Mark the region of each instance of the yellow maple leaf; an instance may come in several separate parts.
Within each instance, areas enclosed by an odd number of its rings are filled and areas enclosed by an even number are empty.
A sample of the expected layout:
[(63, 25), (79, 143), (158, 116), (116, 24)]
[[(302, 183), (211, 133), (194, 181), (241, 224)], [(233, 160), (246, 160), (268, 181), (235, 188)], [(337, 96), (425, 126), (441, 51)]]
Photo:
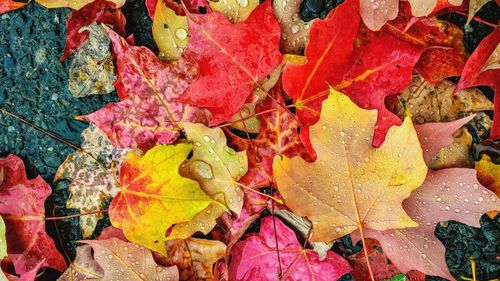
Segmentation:
[(347, 96), (332, 90), (328, 98), (323, 104), (320, 121), (310, 129), (311, 142), (318, 156), (316, 162), (310, 163), (298, 157), (290, 158), (275, 156), (273, 168), (278, 188), (285, 200), (285, 204), (296, 214), (307, 217), (313, 222), (312, 241), (330, 241), (363, 227), (380, 230), (418, 226), (406, 213), (401, 206), (402, 201), (410, 195), (411, 191), (419, 187), (424, 181), (427, 171), (417, 136), (410, 118), (406, 118), (400, 127), (395, 126), (390, 129), (383, 144), (378, 149), (372, 146), (371, 139), (377, 117), (377, 111), (358, 108)]
[(188, 222), (211, 204), (221, 205), (202, 190), (197, 182), (179, 175), (178, 168), (186, 159), (192, 148), (191, 144), (178, 144), (176, 145), (160, 145), (151, 149), (142, 157), (134, 151), (128, 154), (120, 170), (120, 180), (121, 190), (113, 200), (109, 209), (109, 214), (113, 226), (122, 229), (128, 240), (145, 246), (155, 251), (166, 254), (164, 241), (179, 238), (174, 235), (166, 236), (167, 230), (175, 224)]

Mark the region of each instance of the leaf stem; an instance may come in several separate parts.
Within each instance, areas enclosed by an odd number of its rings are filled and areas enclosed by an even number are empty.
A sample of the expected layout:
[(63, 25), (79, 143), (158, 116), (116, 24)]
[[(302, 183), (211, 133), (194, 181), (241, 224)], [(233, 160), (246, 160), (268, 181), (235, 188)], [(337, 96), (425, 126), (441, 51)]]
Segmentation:
[(92, 211), (84, 213), (69, 215), (65, 216), (61, 216), (57, 217), (58, 216), (50, 217), (46, 217), (45, 220), (59, 220), (72, 218), (82, 216), (94, 214), (101, 213), (105, 213), (109, 211), (107, 210), (94, 210), (96, 211)]
[(375, 281), (375, 279), (372, 271), (370, 262), (368, 256), (367, 248), (366, 246), (365, 239), (363, 231), (363, 227), (362, 223), (358, 223), (358, 227), (360, 232), (361, 239), (363, 247), (364, 255), (366, 260), (367, 266), (371, 280), (374, 281)]
[[(496, 28), (499, 26), (494, 24), (493, 24), (475, 16), (471, 18), (480, 23), (487, 25), (491, 27)], [(468, 14), (465, 13), (460, 11), (455, 11), (455, 13), (460, 15), (468, 17)]]
[(233, 182), (233, 183), (245, 189), (258, 194), (265, 197), (270, 199), (279, 204), (284, 204), (283, 200), (279, 199), (267, 194), (251, 188), (238, 182), (234, 181)]

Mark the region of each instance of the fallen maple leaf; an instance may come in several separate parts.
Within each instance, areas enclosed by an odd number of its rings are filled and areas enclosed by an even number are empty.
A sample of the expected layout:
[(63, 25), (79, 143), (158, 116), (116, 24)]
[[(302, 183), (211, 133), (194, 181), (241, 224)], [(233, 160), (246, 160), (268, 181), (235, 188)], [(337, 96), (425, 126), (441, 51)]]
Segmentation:
[[(125, 149), (115, 148), (109, 141), (102, 131), (93, 125), (91, 125), (82, 132), (82, 140), (81, 151), (76, 151), (67, 156), (66, 160), (61, 164), (55, 174), (54, 181), (62, 179), (67, 179), (71, 181), (69, 187), (70, 195), (66, 204), (67, 208), (74, 208), (79, 209), (81, 213), (86, 213), (92, 211), (100, 210), (106, 205), (108, 200), (112, 199), (120, 190), (117, 179), (120, 168), (125, 156), (131, 149)], [(99, 219), (103, 218), (103, 214), (93, 214), (80, 217), (80, 225), (82, 229), (83, 238), (87, 238), (91, 236)]]
[[(432, 13), (437, 11), (436, 9), (438, 5), (439, 0), (408, 0), (411, 6), (411, 11), (413, 15), (414, 16), (418, 17), (422, 17), (430, 15)], [(447, 6), (458, 6), (462, 5), (463, 0), (446, 0), (442, 2), (448, 2), (446, 3), (441, 3), (439, 4), (439, 8), (443, 8)]]
[(161, 266), (155, 263), (151, 251), (139, 245), (122, 241), (116, 238), (111, 238), (108, 240), (86, 240), (81, 242), (91, 246), (94, 251), (94, 258), (97, 264), (102, 268), (104, 275), (101, 280), (105, 281), (118, 280), (131, 280), (135, 281), (152, 280), (169, 280), (174, 281), (179, 280), (179, 274), (178, 270), (175, 266), (167, 267)]
[[(496, 195), (484, 188), (476, 179), (476, 173), (473, 169), (459, 168), (452, 168), (436, 171), (429, 170), (427, 177), (421, 187), (413, 192), (410, 197), (403, 202), (404, 209), (418, 224), (417, 228), (395, 229), (384, 231), (378, 231), (370, 229), (366, 230), (364, 236), (376, 239), (380, 242), (386, 254), (402, 273), (415, 269), (430, 275), (434, 275), (449, 279), (453, 279), (448, 270), (445, 260), (445, 248), (434, 235), (435, 225), (442, 221), (455, 220), (472, 226), (479, 227), (479, 218), (488, 211), (495, 210), (500, 210), (500, 202)], [(448, 123), (430, 123), (416, 127), (420, 140), (441, 140), (438, 145), (431, 141), (422, 141), (421, 143), (425, 160), (431, 158), (434, 150), (452, 142), (451, 134), (467, 120), (463, 119)], [(429, 134), (429, 132), (441, 132), (438, 138)], [(359, 240), (360, 234), (356, 233), (353, 237), (354, 242)]]
[(407, 117), (400, 127), (395, 126), (390, 129), (384, 143), (378, 148), (374, 148), (370, 143), (376, 120), (377, 113), (359, 108), (346, 96), (333, 90), (323, 105), (320, 121), (311, 128), (311, 142), (319, 158), (310, 164), (301, 158), (274, 157), (273, 170), (279, 190), (289, 208), (298, 215), (308, 217), (313, 224), (311, 241), (331, 241), (350, 233), (359, 228), (370, 228), (380, 230), (396, 228), (414, 227), (418, 225), (406, 214), (401, 205), (402, 201), (409, 196), (411, 191), (419, 187), (424, 180), (427, 170), (411, 119)]
[(45, 210), (44, 203), (51, 193), (51, 187), (39, 176), (28, 181), (23, 161), (18, 157), (14, 155), (9, 155), (8, 157), (0, 159), (0, 168), (3, 172), (3, 180), (0, 186), (0, 213), (6, 225), (7, 252), (14, 265), (17, 274), (22, 275), (37, 267), (39, 263), (43, 260), (42, 266), (54, 268), (59, 271), (64, 271), (66, 267), (66, 263), (63, 257), (57, 250), (53, 240), (49, 237), (45, 231)]
[[(328, 252), (326, 258), (320, 261), (317, 253), (312, 250), (303, 248), (298, 242), (294, 232), (278, 219), (268, 216), (262, 220), (259, 234), (255, 234), (250, 236), (243, 241), (236, 244), (233, 248), (231, 252), (232, 259), (229, 268), (229, 280), (275, 280), (278, 278), (285, 280), (309, 281), (316, 280), (336, 280), (350, 271), (350, 267), (346, 260), (331, 251)], [(276, 256), (279, 248), (279, 258)]]
[[(123, 230), (125, 235), (129, 241), (140, 244), (165, 255), (166, 253), (164, 242), (167, 240), (166, 233), (167, 229), (176, 224), (190, 221), (199, 213), (210, 205), (221, 205), (215, 201), (199, 187), (198, 183), (193, 180), (181, 177), (178, 172), (179, 167), (191, 151), (192, 146), (188, 144), (178, 144), (176, 145), (160, 145), (151, 149), (142, 157), (135, 152), (130, 152), (122, 165), (120, 172), (120, 179), (121, 191), (115, 196), (109, 208), (109, 213), (112, 225)], [(173, 233), (167, 239), (186, 238)], [(199, 224), (194, 226), (200, 228)]]
[(413, 70), (421, 55), (425, 48), (399, 40), (392, 35), (386, 32), (381, 32), (368, 44), (355, 50), (353, 67), (343, 76), (343, 81), (336, 85), (332, 84), (335, 90), (343, 92), (347, 95), (359, 106), (366, 109), (377, 109), (378, 113), (378, 117), (373, 137), (373, 146), (379, 146), (383, 143), (386, 133), (392, 126), (401, 124), (401, 120), (386, 108), (384, 101), (387, 96), (397, 94), (403, 90), (411, 83)]
[(89, 31), (89, 38), (79, 47), (71, 64), (69, 75), (68, 89), (74, 97), (80, 98), (96, 94), (106, 94), (114, 91), (113, 82), (115, 81), (114, 70), (110, 48), (110, 41), (106, 31), (100, 26), (94, 24), (83, 28), (79, 31)]
[(184, 281), (193, 280), (214, 280), (213, 271), (212, 269), (215, 262), (223, 257), (226, 249), (226, 245), (220, 241), (192, 238), (188, 238), (184, 240), (174, 240), (166, 242), (167, 256), (159, 258), (159, 263), (169, 265), (175, 265), (179, 270), (180, 280)]
[(200, 107), (204, 107), (211, 111), (213, 118), (210, 122), (212, 126), (228, 120), (242, 107), (246, 99), (252, 92), (255, 85), (280, 64), (282, 57), (279, 51), (280, 30), (279, 25), (273, 15), (270, 0), (255, 9), (246, 21), (234, 25), (222, 15), (216, 12), (205, 15), (188, 14), (188, 19), (190, 38), (185, 51), (186, 55), (193, 58), (199, 65), (199, 76), (189, 87), (183, 95), (183, 100), (190, 104)]
[[(297, 110), (297, 118), (307, 126), (314, 124), (318, 120), (321, 103), (327, 95), (319, 94), (328, 90), (330, 85), (336, 85), (341, 82), (342, 77), (352, 64), (351, 57), (354, 46), (353, 46), (359, 23), (358, 10), (358, 0), (347, 0), (332, 11), (325, 20), (319, 21), (314, 21), (311, 27), (309, 43), (305, 51), (307, 62), (302, 65), (297, 65), (289, 64), (285, 67), (282, 79), (285, 92), (294, 99), (294, 103)], [(306, 127), (301, 131), (307, 131)]]
[(76, 247), (76, 256), (74, 261), (70, 265), (66, 271), (58, 279), (58, 281), (73, 281), (96, 280), (100, 280), (104, 277), (104, 273), (103, 269), (99, 266), (98, 262), (92, 257), (92, 247), (89, 245), (84, 245)]
[[(72, 13), (66, 25), (67, 25), (66, 44), (60, 60), (60, 63), (70, 56), (89, 36), (89, 32), (85, 30), (82, 31), (81, 28), (96, 22), (112, 25), (117, 32), (123, 35), (125, 34), (125, 25), (126, 19), (122, 12), (114, 2), (103, 0), (95, 0), (88, 3)], [(52, 3), (56, 1), (51, 0)]]
[(185, 58), (169, 64), (162, 63), (150, 50), (144, 47), (129, 46), (127, 42), (113, 31), (108, 29), (108, 33), (113, 43), (113, 48), (117, 58), (118, 79), (115, 86), (122, 101), (115, 103), (111, 103), (98, 111), (78, 118), (95, 124), (106, 134), (114, 146), (124, 148), (139, 148), (146, 150), (158, 144), (172, 143), (179, 136), (180, 130), (178, 123), (186, 120), (204, 123), (208, 122), (209, 116), (206, 111), (180, 102), (179, 97), (196, 75), (196, 68), (193, 62)]

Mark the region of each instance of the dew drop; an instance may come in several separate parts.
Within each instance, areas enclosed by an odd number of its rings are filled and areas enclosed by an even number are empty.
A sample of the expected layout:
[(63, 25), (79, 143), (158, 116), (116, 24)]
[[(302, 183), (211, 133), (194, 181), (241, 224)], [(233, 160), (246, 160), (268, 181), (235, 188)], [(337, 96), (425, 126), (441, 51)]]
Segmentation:
[(291, 33), (294, 34), (298, 33), (300, 28), (299, 27), (298, 25), (292, 25), (291, 28)]
[(211, 155), (212, 154), (214, 153), (214, 150), (211, 148), (209, 148), (208, 151)]
[(187, 38), (187, 34), (188, 35), (186, 30), (182, 28), (180, 28), (175, 31), (175, 36), (180, 40), (184, 40)]
[(210, 141), (210, 137), (205, 135), (204, 137), (203, 135), (203, 139), (205, 142), (209, 142)]
[(238, 4), (242, 7), (247, 7), (249, 3), (248, 0), (237, 0)]

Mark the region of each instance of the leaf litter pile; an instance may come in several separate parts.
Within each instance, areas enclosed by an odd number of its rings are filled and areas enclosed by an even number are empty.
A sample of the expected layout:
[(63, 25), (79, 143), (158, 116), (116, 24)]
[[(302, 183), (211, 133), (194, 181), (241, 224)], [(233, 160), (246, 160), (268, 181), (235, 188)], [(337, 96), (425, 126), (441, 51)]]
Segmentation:
[[(52, 189), (41, 176), (29, 180), (22, 159), (12, 154), (0, 160), (0, 255), (3, 259), (0, 280), (52, 280), (43, 274), (49, 268), (60, 272), (59, 280), (396, 280), (423, 280), (432, 276), (453, 280), (476, 280), (474, 257), (470, 257), (470, 276), (452, 276), (445, 258), (446, 248), (435, 235), (435, 228), (454, 220), (477, 228), (484, 213), (493, 219), (500, 208), (500, 160), (499, 156), (500, 122), (500, 94), (486, 96), (477, 86), (488, 92), (500, 87), (500, 30), (497, 22), (489, 23), (475, 15), (488, 1), (348, 0), (322, 11), (319, 19), (305, 20), (326, 1), (190, 0), (146, 0), (144, 4), (153, 22), (152, 33), (159, 52), (135, 44), (134, 36), (126, 34), (126, 18), (121, 9), (126, 0), (35, 0), (46, 8), (73, 8), (67, 23), (67, 40), (60, 62), (72, 57), (67, 89), (74, 97), (109, 94), (115, 90), (120, 100), (75, 119), (90, 123), (82, 133), (82, 141), (59, 167), (53, 180), (70, 180), (67, 207), (77, 209), (83, 240), (77, 241), (76, 257), (71, 259), (56, 247), (57, 237), (46, 232), (46, 221), (66, 218), (46, 216), (45, 202)], [(445, 19), (452, 13), (466, 18), (465, 29), (474, 21), (486, 24), (492, 29), (471, 54), (464, 46), (464, 30)], [(0, 1), (0, 14), (24, 7), (28, 2)], [(98, 221), (108, 215), (111, 224), (94, 239)], [(363, 246), (355, 254), (340, 246), (346, 239)], [(50, 137), (66, 142), (60, 137), (40, 128)], [(2, 113), (21, 119), (3, 108)]]

